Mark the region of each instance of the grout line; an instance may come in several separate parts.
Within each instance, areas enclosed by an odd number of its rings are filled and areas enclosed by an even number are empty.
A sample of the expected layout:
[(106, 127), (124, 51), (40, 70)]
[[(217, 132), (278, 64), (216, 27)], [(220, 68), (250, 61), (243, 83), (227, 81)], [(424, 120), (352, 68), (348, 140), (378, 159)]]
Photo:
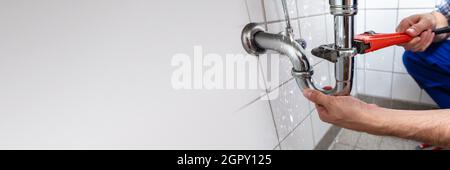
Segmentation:
[[(314, 14), (310, 15), (302, 16), (295, 17), (290, 19), (291, 21), (295, 21), (301, 19), (314, 17), (326, 15), (329, 13), (321, 13), (319, 14)], [(287, 21), (285, 19), (281, 19), (279, 20), (268, 21), (265, 23), (270, 24), (279, 23)]]
[(273, 88), (269, 89), (268, 90), (269, 94), (270, 93), (274, 91), (277, 90), (291, 81), (295, 79), (296, 78), (292, 77), (290, 78), (284, 82), (283, 82), (277, 86)]
[[(268, 101), (269, 106), (273, 122), (274, 128), (275, 126), (276, 136), (278, 141), (278, 145), (276, 146), (279, 146), (280, 150), (282, 149), (281, 144), (279, 132), (278, 131), (280, 130), (278, 130), (275, 118), (272, 106), (270, 99), (266, 100)], [(266, 90), (266, 94), (269, 99), (269, 95), (267, 91)]]
[[(393, 90), (395, 89), (393, 89), (395, 81), (394, 83), (394, 72), (396, 57), (396, 53), (397, 49), (395, 47), (393, 51), (393, 56), (391, 73), (391, 77), (390, 94), (390, 98), (391, 100), (394, 99), (393, 92), (394, 92)], [(396, 24), (398, 24), (399, 16), (399, 9), (398, 9), (400, 5), (400, 1), (397, 1), (396, 20), (395, 18), (396, 22)]]
[(264, 9), (266, 9), (264, 0), (260, 0), (262, 7), (263, 16), (264, 22), (263, 23), (265, 26), (266, 32), (268, 30), (267, 15), (266, 10)]
[(312, 135), (313, 142), (314, 146), (317, 146), (318, 145), (318, 141), (315, 140), (315, 133), (313, 132), (315, 132), (313, 123), (312, 119), (312, 115), (310, 115), (309, 118), (311, 127)]
[(248, 107), (254, 103), (255, 103), (261, 99), (262, 98), (266, 96), (268, 99), (269, 97), (266, 91), (268, 91), (266, 82), (264, 73), (262, 69), (262, 66), (260, 62), (260, 58), (258, 55), (257, 59), (258, 69), (258, 77), (261, 76), (263, 80), (264, 86), (264, 93), (256, 98), (257, 99), (252, 100), (248, 103), (238, 108), (235, 112), (235, 113), (240, 111)]
[(279, 147), (281, 151), (281, 146), (278, 144), (276, 145), (275, 146), (272, 150), (276, 150), (278, 146)]
[[(299, 37), (302, 38), (301, 27), (300, 21), (297, 21), (297, 23), (299, 31)], [(300, 11), (298, 7), (298, 3), (297, 2), (299, 1), (295, 1), (297, 14), (297, 17), (301, 15), (300, 14), (299, 11)]]
[[(383, 70), (368, 68), (364, 69), (367, 71), (373, 71), (387, 73), (401, 74), (406, 75), (410, 75), (407, 73), (402, 72), (388, 71)], [(358, 69), (361, 70), (363, 69)]]
[(402, 8), (396, 7), (398, 8), (361, 8), (357, 10), (411, 10), (426, 9), (430, 9), (432, 10), (436, 8), (428, 7), (414, 7), (406, 8)]
[(248, 0), (245, 0), (245, 4), (247, 11), (249, 22), (252, 22), (250, 15), (249, 5), (248, 4)]
[(283, 138), (279, 143), (280, 147), (281, 145), (281, 143), (285, 141), (300, 125), (309, 117), (310, 117), (314, 110), (312, 111), (311, 111), (304, 117), (306, 118), (304, 118), (296, 125), (295, 126), (293, 129), (294, 130), (292, 130), (284, 137)]
[(255, 103), (268, 94), (266, 93), (264, 93), (264, 94), (260, 96), (255, 99), (251, 100), (249, 103), (245, 104), (234, 111), (234, 113), (236, 113), (243, 110), (244, 109)]

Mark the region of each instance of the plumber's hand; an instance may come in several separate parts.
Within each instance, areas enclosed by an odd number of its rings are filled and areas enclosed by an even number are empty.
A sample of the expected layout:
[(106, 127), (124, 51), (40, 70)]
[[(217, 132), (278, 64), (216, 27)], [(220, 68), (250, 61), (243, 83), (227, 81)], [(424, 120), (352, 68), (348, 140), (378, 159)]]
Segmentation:
[(384, 123), (383, 116), (383, 109), (375, 105), (365, 103), (355, 98), (348, 96), (328, 96), (318, 91), (307, 89), (304, 92), (304, 96), (311, 101), (315, 103), (318, 112), (321, 120), (329, 123), (337, 125), (342, 127), (359, 131), (363, 131), (374, 134), (381, 134), (380, 130)]
[(415, 52), (421, 52), (426, 50), (430, 45), (433, 41), (435, 36), (432, 31), (436, 26), (436, 17), (431, 13), (421, 14), (413, 15), (403, 19), (398, 26), (396, 30), (398, 32), (405, 32), (411, 36), (415, 38), (409, 42), (401, 45), (407, 50)]

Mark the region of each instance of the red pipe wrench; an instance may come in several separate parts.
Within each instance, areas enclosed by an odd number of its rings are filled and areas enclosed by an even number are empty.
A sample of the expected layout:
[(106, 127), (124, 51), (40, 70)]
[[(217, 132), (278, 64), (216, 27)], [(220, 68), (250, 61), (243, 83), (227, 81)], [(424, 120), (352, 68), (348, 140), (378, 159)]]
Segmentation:
[[(363, 54), (375, 51), (384, 48), (395, 45), (397, 45), (411, 41), (414, 37), (412, 37), (405, 33), (398, 33), (382, 34), (378, 34), (372, 31), (368, 31), (368, 32), (361, 34), (355, 36), (354, 43), (358, 53)], [(445, 28), (440, 28), (432, 31), (436, 34), (449, 33), (450, 33), (450, 27), (443, 27)]]

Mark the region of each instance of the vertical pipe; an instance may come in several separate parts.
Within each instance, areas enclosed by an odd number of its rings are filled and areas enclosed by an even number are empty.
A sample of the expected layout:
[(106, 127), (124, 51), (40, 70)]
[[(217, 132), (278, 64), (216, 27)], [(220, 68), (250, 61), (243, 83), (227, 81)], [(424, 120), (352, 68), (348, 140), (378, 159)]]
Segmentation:
[(354, 17), (357, 13), (357, 0), (330, 0), (330, 10), (332, 15), (334, 15), (335, 43), (335, 48), (338, 53), (337, 61), (335, 64), (335, 71), (336, 87), (337, 95), (346, 95), (350, 94), (352, 87), (353, 76), (354, 70), (354, 56), (357, 54), (353, 46), (354, 36)]
[(344, 49), (351, 49), (353, 48), (354, 30), (354, 16), (339, 15), (335, 15), (334, 17), (335, 39), (335, 46), (337, 50)]

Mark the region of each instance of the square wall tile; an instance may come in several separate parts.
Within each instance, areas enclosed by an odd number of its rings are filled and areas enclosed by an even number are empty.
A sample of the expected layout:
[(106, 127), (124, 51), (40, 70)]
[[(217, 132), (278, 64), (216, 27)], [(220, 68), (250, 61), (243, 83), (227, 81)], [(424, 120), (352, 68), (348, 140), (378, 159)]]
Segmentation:
[[(278, 0), (264, 0), (265, 11), (266, 15), (267, 21), (274, 21), (285, 20), (285, 16), (284, 15), (282, 1)], [(298, 17), (297, 9), (296, 0), (287, 0), (287, 3), (289, 15), (290, 18), (294, 18)]]
[(365, 67), (365, 55), (363, 54), (359, 54), (355, 56), (355, 60), (356, 66), (358, 69), (364, 69)]
[(308, 117), (291, 133), (287, 137), (281, 144), (281, 149), (284, 150), (310, 150), (314, 149), (314, 141), (312, 131), (312, 127), (311, 122), (309, 117)]
[(356, 90), (358, 94), (365, 94), (365, 70), (361, 69), (356, 69), (355, 73), (356, 85)]
[(262, 4), (262, 0), (246, 0), (247, 10), (248, 10), (250, 22), (264, 22), (264, 10)]
[(314, 15), (321, 14), (325, 13), (327, 9), (325, 9), (330, 7), (325, 4), (328, 4), (328, 1), (322, 0), (297, 0), (297, 4), (299, 15), (301, 17)]
[(321, 120), (317, 111), (318, 110), (314, 110), (310, 117), (311, 117), (312, 125), (313, 129), (314, 141), (316, 146), (321, 140), (330, 128), (332, 125), (328, 123), (324, 122)]
[(365, 93), (369, 95), (387, 98), (391, 98), (391, 89), (392, 77), (392, 73), (383, 72), (367, 70), (365, 72)]
[(368, 0), (358, 0), (358, 9), (365, 9), (366, 7), (366, 1)]
[(271, 103), (272, 109), (274, 115), (275, 121), (280, 139), (282, 139), (297, 126), (300, 122), (304, 120), (310, 112), (310, 102), (304, 97), (302, 92), (298, 86), (295, 80), (292, 80), (275, 90), (269, 93), (269, 98)]
[(393, 80), (392, 98), (395, 99), (402, 100), (406, 101), (419, 102), (421, 93), (421, 89), (420, 88), (415, 81), (410, 75), (406, 74), (402, 74), (394, 73)]
[(394, 52), (395, 47), (389, 47), (377, 51), (365, 54), (365, 68), (368, 69), (378, 70), (392, 72), (393, 68)]
[(432, 11), (432, 9), (399, 9), (398, 12), (398, 17), (397, 24), (398, 24), (405, 18), (412, 15), (417, 14), (428, 13)]
[(374, 31), (378, 33), (390, 33), (395, 32), (396, 26), (397, 26), (396, 22), (397, 14), (397, 10), (367, 10), (366, 13), (366, 31), (370, 30)]
[(430, 9), (435, 7), (436, 3), (436, 1), (430, 0), (399, 0), (399, 8), (430, 8)]
[(355, 28), (356, 27), (355, 33), (357, 34), (361, 34), (365, 32), (366, 32), (366, 10), (359, 10), (357, 15), (356, 16), (356, 21), (355, 26), (356, 24)]
[(327, 38), (325, 33), (327, 32), (326, 28), (324, 27), (325, 23), (325, 17), (326, 16), (322, 15), (321, 16), (317, 16), (305, 18), (301, 18), (300, 21), (300, 26), (301, 36), (307, 43), (307, 49), (306, 49), (308, 57), (311, 63), (309, 64), (313, 65), (319, 62), (324, 60), (317, 57), (316, 57), (311, 54), (311, 50), (321, 45), (327, 44)]
[(420, 102), (425, 104), (436, 105), (437, 105), (434, 101), (428, 94), (425, 90), (422, 90), (421, 93), (421, 98)]
[(405, 51), (403, 47), (396, 46), (395, 48), (394, 65), (394, 72), (399, 73), (408, 73), (403, 63), (403, 54)]
[(231, 147), (229, 148), (242, 149), (260, 149), (269, 150), (274, 148), (278, 143), (277, 135), (270, 108), (269, 102), (266, 100), (259, 100), (254, 103), (236, 113), (234, 113), (237, 120), (233, 120), (233, 122), (238, 123), (242, 123), (246, 120), (257, 119), (258, 121), (247, 122), (247, 125), (245, 129), (227, 129), (234, 131), (240, 131), (243, 133), (236, 133), (235, 139), (241, 139), (239, 140), (230, 140), (230, 146), (236, 145), (236, 147)]
[(366, 0), (365, 4), (367, 9), (380, 8), (397, 8), (398, 6), (398, 0)]

